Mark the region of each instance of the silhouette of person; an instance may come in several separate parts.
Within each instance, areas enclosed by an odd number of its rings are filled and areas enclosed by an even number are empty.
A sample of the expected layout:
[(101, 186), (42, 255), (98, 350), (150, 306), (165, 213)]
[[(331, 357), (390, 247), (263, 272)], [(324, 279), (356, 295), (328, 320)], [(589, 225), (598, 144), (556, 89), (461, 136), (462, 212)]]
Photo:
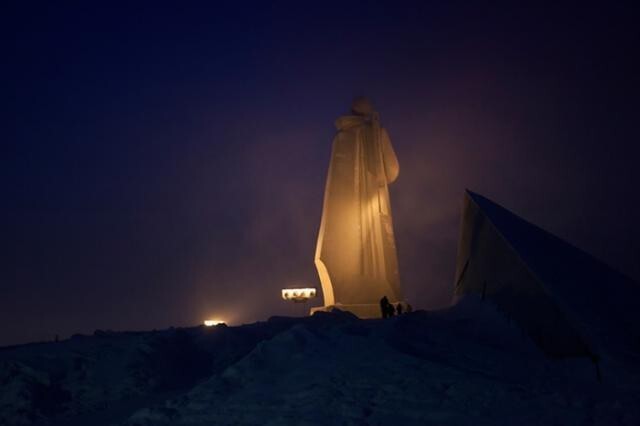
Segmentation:
[(406, 313), (411, 313), (412, 311), (412, 307), (411, 305), (407, 303), (406, 309)]
[(383, 318), (387, 318), (389, 315), (389, 311), (388, 307), (390, 304), (385, 294), (380, 300), (380, 306), (382, 317)]
[(396, 307), (396, 311), (398, 315), (402, 315), (403, 311), (403, 307), (401, 303), (398, 303)]
[(393, 317), (395, 314), (395, 309), (393, 304), (389, 303), (388, 304), (387, 306), (388, 310), (388, 317)]

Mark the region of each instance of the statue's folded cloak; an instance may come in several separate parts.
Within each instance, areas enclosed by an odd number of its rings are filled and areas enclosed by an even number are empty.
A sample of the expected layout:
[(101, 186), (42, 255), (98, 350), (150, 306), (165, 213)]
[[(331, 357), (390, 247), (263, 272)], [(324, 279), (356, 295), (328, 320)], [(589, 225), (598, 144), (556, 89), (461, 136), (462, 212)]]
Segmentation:
[(386, 130), (380, 126), (377, 112), (369, 116), (352, 115), (340, 117), (336, 122), (338, 132), (334, 139), (331, 159), (326, 184), (322, 217), (315, 258), (324, 294), (325, 307), (336, 303), (349, 304), (376, 304), (385, 294), (391, 302), (401, 300), (397, 258), (389, 196), (388, 185), (398, 177), (399, 165)]

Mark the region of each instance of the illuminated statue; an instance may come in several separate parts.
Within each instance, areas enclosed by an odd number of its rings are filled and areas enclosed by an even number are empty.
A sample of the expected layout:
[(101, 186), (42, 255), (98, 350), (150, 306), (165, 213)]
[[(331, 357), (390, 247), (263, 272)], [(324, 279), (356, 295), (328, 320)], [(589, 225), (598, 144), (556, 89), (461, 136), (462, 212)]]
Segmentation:
[(336, 122), (338, 132), (334, 139), (325, 192), (323, 210), (315, 257), (315, 261), (323, 290), (325, 306), (314, 310), (325, 310), (333, 306), (350, 311), (361, 317), (380, 317), (379, 300), (386, 295), (392, 303), (401, 301), (397, 258), (389, 196), (388, 185), (398, 177), (399, 165), (386, 130), (381, 127), (378, 114), (367, 98), (355, 98), (352, 107), (352, 114), (340, 117)]

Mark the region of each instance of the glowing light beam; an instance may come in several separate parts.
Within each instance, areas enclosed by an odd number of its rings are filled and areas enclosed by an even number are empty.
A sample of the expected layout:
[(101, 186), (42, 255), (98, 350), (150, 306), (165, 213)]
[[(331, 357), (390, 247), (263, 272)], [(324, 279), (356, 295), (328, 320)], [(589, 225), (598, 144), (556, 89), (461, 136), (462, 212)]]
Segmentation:
[(210, 319), (204, 321), (204, 325), (208, 327), (214, 326), (222, 324), (225, 324), (225, 321), (219, 320)]

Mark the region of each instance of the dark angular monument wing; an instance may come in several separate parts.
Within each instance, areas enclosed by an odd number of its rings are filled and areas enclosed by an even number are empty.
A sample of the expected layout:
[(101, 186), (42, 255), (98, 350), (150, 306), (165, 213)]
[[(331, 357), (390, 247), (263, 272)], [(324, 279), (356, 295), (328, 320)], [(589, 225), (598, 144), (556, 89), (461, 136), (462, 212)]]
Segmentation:
[(523, 219), (481, 195), (468, 191), (465, 195), (456, 273), (456, 295), (475, 293), (492, 301), (523, 328), (546, 354), (552, 357), (586, 356), (596, 358), (607, 356), (637, 362), (640, 358), (640, 319), (638, 315), (640, 304), (640, 285), (585, 252)]

